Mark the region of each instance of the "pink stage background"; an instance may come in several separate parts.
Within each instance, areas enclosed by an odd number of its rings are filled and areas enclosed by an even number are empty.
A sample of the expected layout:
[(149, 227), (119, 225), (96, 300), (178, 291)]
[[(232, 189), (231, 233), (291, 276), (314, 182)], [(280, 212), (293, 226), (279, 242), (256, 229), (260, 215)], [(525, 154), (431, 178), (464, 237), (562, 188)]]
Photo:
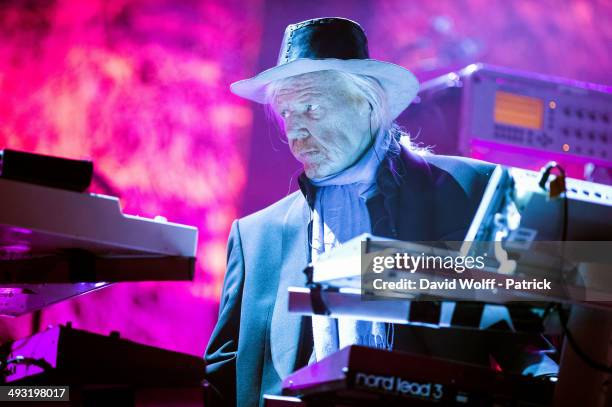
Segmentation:
[[(62, 1), (3, 2), (0, 11), (0, 146), (76, 158), (93, 158), (96, 176), (93, 191), (119, 196), (125, 213), (151, 217), (162, 214), (170, 221), (198, 226), (199, 238), (197, 274), (193, 283), (143, 283), (118, 285), (44, 309), (36, 330), (51, 324), (72, 321), (74, 326), (103, 333), (118, 330), (124, 338), (201, 355), (216, 318), (217, 304), (224, 271), (226, 238), (243, 189), (252, 115), (249, 105), (227, 92), (230, 83), (252, 73), (258, 56), (262, 14), (261, 1), (211, 1), (177, 2), (173, 0), (137, 1)], [(3, 339), (28, 335), (32, 329), (30, 315), (11, 321), (3, 318)]]
[(50, 307), (35, 317), (28, 315), (14, 319), (0, 318), (0, 342), (25, 336), (50, 324), (72, 321), (74, 326), (102, 333), (118, 330), (125, 338), (201, 356), (215, 321), (224, 269), (226, 237), (233, 219), (256, 210), (284, 196), (298, 167), (279, 138), (270, 134), (262, 110), (230, 94), (228, 84), (274, 64), (285, 25), (316, 16), (339, 15), (360, 21), (369, 35), (372, 56), (398, 63), (414, 71), (421, 81), (477, 61), (611, 85), (612, 3), (608, 1), (520, 1), (450, 0), (426, 2), (339, 0), (309, 3), (274, 0), (234, 0), (172, 1), (168, 0), (16, 1), (0, 2), (0, 147), (94, 160), (96, 175), (92, 191), (119, 196), (125, 213), (151, 217), (162, 215), (174, 222), (196, 225), (200, 230), (196, 279), (193, 283), (153, 283), (121, 284)]

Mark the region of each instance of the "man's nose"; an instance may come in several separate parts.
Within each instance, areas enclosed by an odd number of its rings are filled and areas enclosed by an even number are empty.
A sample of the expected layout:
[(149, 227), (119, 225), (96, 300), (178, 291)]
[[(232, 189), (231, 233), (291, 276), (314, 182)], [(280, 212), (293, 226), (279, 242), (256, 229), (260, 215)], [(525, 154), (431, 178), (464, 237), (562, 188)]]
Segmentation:
[(288, 118), (285, 122), (285, 129), (286, 137), (290, 140), (300, 139), (308, 137), (309, 133), (307, 129), (302, 121), (295, 118)]

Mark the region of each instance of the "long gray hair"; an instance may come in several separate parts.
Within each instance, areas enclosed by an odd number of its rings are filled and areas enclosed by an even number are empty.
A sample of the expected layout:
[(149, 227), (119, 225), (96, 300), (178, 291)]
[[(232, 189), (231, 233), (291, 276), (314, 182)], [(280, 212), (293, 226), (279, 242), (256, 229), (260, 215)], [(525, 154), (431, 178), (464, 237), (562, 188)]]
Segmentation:
[[(400, 147), (400, 143), (410, 149), (415, 151), (420, 149), (410, 141), (410, 135), (394, 122), (390, 116), (386, 94), (383, 89), (378, 80), (373, 77), (369, 76), (333, 70), (327, 72), (332, 72), (342, 77), (349, 83), (353, 84), (358, 94), (366, 100), (370, 105), (372, 109), (373, 132), (379, 136), (388, 137), (389, 153), (399, 153)], [(271, 108), (271, 104), (275, 101), (278, 91), (283, 88), (285, 84), (291, 77), (274, 82), (266, 90), (266, 110), (269, 118), (273, 120), (278, 126), (279, 129), (282, 133), (283, 125), (282, 118)]]

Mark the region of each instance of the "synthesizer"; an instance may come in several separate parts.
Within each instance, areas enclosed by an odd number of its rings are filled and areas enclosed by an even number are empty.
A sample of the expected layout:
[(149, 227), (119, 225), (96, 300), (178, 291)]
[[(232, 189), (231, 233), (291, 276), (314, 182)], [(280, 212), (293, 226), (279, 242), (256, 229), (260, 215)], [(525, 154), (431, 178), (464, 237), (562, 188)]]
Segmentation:
[(360, 406), (371, 405), (440, 405), (483, 406), (496, 405), (513, 406), (517, 405), (546, 406), (551, 404), (556, 379), (547, 377), (537, 378), (508, 374), (495, 369), (403, 352), (383, 350), (359, 346), (348, 346), (316, 363), (298, 370), (283, 380), (283, 395), (297, 397), (311, 405), (331, 404)]
[[(93, 406), (110, 405), (149, 407), (157, 406), (180, 407), (200, 407), (207, 404), (208, 391), (205, 381), (205, 361), (200, 357), (137, 343), (120, 337), (119, 333), (113, 332), (109, 335), (102, 335), (73, 328), (70, 324), (55, 326), (31, 336), (0, 345), (1, 381), (4, 385), (22, 389), (26, 386), (61, 386), (65, 388), (69, 402), (55, 402), (46, 401), (42, 404), (48, 405)], [(25, 403), (20, 401), (14, 405)]]
[(112, 282), (139, 281), (191, 280), (194, 274), (198, 231), (195, 227), (169, 222), (162, 218), (150, 219), (121, 213), (119, 198), (96, 194), (62, 189), (9, 179), (0, 178), (0, 280), (0, 315), (18, 316), (67, 298), (100, 288)]
[(483, 64), (472, 64), (456, 72), (451, 72), (423, 83), (416, 99), (399, 118), (399, 123), (417, 137), (417, 141), (431, 147), (436, 154), (462, 155), (515, 167), (536, 170), (553, 160), (561, 164), (570, 177), (612, 185), (612, 87)]
[(107, 336), (81, 330), (68, 326), (59, 325), (25, 338), (0, 346), (0, 355), (4, 383), (39, 385), (45, 384), (70, 385), (96, 385), (199, 386), (204, 378), (206, 364), (202, 358), (146, 345), (121, 338), (117, 332)]

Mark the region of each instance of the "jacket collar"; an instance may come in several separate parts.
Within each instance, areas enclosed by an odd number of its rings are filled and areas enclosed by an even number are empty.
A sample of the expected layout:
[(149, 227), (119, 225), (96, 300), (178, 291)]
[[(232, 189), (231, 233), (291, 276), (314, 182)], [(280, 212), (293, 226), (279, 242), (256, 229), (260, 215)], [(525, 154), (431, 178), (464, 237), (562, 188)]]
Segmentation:
[(311, 183), (309, 179), (303, 171), (298, 178), (298, 184), (300, 189), (310, 208), (313, 209), (317, 191), (317, 187)]

